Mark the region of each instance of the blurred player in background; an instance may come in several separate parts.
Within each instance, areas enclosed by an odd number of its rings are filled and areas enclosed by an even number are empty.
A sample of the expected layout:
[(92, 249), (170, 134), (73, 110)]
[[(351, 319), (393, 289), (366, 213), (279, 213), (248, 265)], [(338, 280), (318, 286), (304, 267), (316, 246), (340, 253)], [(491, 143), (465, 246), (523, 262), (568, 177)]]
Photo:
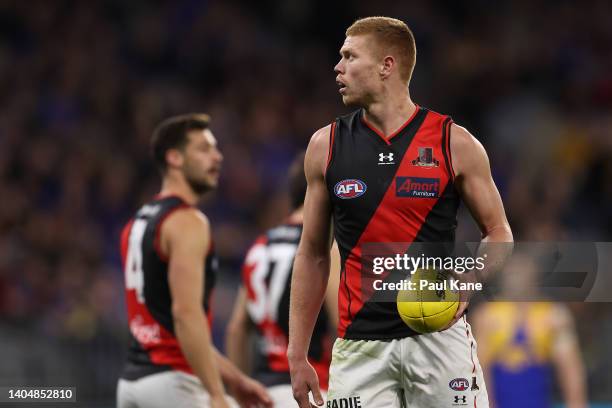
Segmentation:
[(479, 346), (479, 356), (490, 393), (491, 406), (497, 408), (548, 408), (553, 406), (552, 395), (553, 369), (557, 374), (562, 396), (567, 408), (587, 408), (585, 371), (570, 311), (564, 305), (550, 302), (531, 302), (525, 301), (544, 297), (537, 290), (537, 269), (533, 259), (524, 255), (514, 255), (508, 263), (501, 276), (503, 289), (499, 297), (516, 302), (491, 302), (480, 305), (474, 312), (472, 323)]
[[(465, 406), (488, 407), (486, 389), (476, 354), (476, 346), (463, 313), (467, 306), (466, 292), (449, 329), (441, 332), (419, 335), (402, 322), (395, 303), (363, 298), (361, 287), (362, 244), (372, 242), (454, 242), (457, 209), (461, 197), (479, 226), (483, 237), (481, 249), (491, 242), (512, 242), (512, 236), (498, 191), (492, 179), (488, 159), (483, 147), (467, 130), (453, 124), (451, 118), (418, 106), (410, 99), (409, 84), (415, 63), (416, 49), (412, 32), (402, 21), (384, 17), (372, 17), (356, 21), (348, 30), (335, 71), (343, 103), (361, 108), (316, 132), (309, 143), (305, 160), (305, 169), (308, 185), (304, 209), (304, 230), (295, 261), (291, 297), (289, 358), (294, 395), (301, 408), (311, 407), (307, 396), (311, 391), (318, 405), (322, 403), (316, 372), (306, 359), (309, 341), (328, 282), (331, 225), (341, 255), (342, 276), (340, 281), (338, 338), (334, 345), (330, 372), (327, 407), (353, 406), (389, 408), (403, 406), (426, 408)], [(484, 276), (500, 267), (505, 257), (489, 257)], [(465, 282), (477, 280), (473, 271), (460, 275)]]
[(225, 395), (222, 379), (226, 383), (230, 392), (243, 407), (269, 406), (270, 400), (262, 385), (248, 378), (214, 348), (211, 340), (209, 322), (211, 294), (214, 284), (217, 262), (214, 256), (209, 221), (196, 207), (202, 195), (217, 186), (222, 159), (216, 140), (208, 127), (209, 116), (201, 114), (190, 114), (170, 118), (161, 123), (154, 132), (152, 140), (153, 157), (162, 174), (162, 187), (159, 194), (141, 208), (123, 230), (121, 238), (121, 253), (124, 264), (128, 317), (131, 341), (123, 374), (119, 380), (117, 394), (119, 408), (218, 407), (226, 408), (230, 405)]
[[(287, 354), (289, 315), (289, 302), (291, 275), (295, 255), (302, 232), (303, 204), (307, 186), (304, 171), (304, 153), (300, 153), (294, 161), (289, 171), (289, 188), (292, 211), (284, 223), (267, 231), (264, 235), (258, 238), (246, 255), (242, 273), (242, 283), (231, 320), (228, 326), (226, 341), (228, 357), (240, 368), (267, 386), (276, 407), (292, 407), (297, 406), (292, 393)], [(337, 321), (337, 295), (340, 258), (334, 246), (331, 263), (330, 279), (325, 303), (316, 321), (308, 353), (308, 359), (317, 372), (322, 390), (327, 390), (328, 373), (331, 356), (331, 346)], [(252, 356), (250, 352), (249, 335), (254, 331), (257, 335), (256, 355)]]

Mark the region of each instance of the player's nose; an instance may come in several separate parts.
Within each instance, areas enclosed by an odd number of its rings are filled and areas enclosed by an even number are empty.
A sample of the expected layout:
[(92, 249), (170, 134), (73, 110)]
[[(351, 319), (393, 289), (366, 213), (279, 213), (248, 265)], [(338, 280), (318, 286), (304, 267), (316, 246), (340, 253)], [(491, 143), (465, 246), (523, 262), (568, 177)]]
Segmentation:
[(336, 74), (340, 74), (344, 73), (344, 67), (342, 63), (342, 60), (341, 60), (335, 65), (334, 70), (334, 71)]

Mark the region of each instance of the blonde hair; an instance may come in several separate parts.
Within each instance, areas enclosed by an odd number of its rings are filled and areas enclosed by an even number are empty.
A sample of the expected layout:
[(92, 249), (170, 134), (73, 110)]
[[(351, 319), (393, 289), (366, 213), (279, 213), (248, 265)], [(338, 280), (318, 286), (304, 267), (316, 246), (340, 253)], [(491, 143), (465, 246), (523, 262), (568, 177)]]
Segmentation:
[(346, 36), (370, 35), (374, 38), (382, 53), (392, 52), (399, 62), (401, 78), (406, 81), (410, 81), (416, 60), (416, 49), (415, 40), (412, 32), (408, 26), (402, 21), (393, 18), (376, 16), (377, 17), (369, 17), (357, 20), (346, 30)]

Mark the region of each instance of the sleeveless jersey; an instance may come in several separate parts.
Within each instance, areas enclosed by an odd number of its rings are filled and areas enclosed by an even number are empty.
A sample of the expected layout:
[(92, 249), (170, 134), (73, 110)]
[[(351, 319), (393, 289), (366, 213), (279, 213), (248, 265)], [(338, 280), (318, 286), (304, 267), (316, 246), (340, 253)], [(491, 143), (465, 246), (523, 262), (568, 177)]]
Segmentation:
[(454, 243), (459, 196), (454, 186), (454, 176), (450, 154), (450, 132), (451, 118), (417, 106), (415, 114), (388, 139), (366, 121), (362, 109), (339, 118), (331, 126), (329, 157), (325, 178), (332, 208), (334, 234), (339, 247), (342, 265), (339, 293), (339, 318), (338, 336), (347, 339), (385, 340), (416, 335), (399, 317), (395, 301), (377, 301), (377, 292), (366, 299), (361, 290), (361, 277), (362, 245), (368, 243), (406, 243), (406, 251), (413, 242)]
[[(177, 196), (168, 196), (156, 199), (144, 205), (128, 223), (121, 234), (121, 253), (124, 271), (130, 340), (126, 363), (122, 377), (129, 380), (137, 379), (147, 375), (168, 370), (178, 370), (193, 373), (182, 352), (175, 336), (171, 309), (172, 303), (168, 280), (168, 259), (160, 250), (160, 234), (162, 223), (174, 210), (190, 207)], [(205, 262), (205, 281), (203, 307), (207, 314), (210, 325), (210, 300), (215, 278), (217, 263), (211, 244)]]
[[(243, 282), (247, 295), (247, 312), (251, 321), (255, 324), (258, 337), (254, 376), (267, 386), (291, 383), (287, 356), (290, 285), (294, 259), (302, 231), (302, 224), (285, 224), (269, 230), (255, 241), (246, 256), (242, 271)], [(331, 359), (331, 340), (329, 334), (329, 320), (326, 310), (322, 308), (315, 325), (308, 356), (310, 362), (318, 373), (321, 387), (327, 389), (329, 364)]]
[(555, 338), (555, 332), (548, 322), (554, 311), (554, 306), (550, 303), (544, 302), (528, 304), (527, 310), (520, 310), (513, 303), (501, 302), (492, 302), (483, 306), (487, 314), (495, 317), (498, 326), (488, 334), (487, 343), (488, 358), (491, 362), (491, 375), (493, 379), (493, 390), (498, 408), (509, 408), (517, 406), (528, 408), (549, 408), (553, 406), (553, 383), (554, 373), (552, 365), (552, 354)]

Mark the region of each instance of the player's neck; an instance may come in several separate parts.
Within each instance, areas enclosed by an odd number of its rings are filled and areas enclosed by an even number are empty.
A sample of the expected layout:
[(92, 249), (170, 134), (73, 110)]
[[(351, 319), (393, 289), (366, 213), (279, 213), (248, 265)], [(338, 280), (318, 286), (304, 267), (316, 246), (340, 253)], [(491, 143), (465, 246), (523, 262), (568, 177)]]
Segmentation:
[(391, 135), (404, 124), (414, 113), (417, 107), (412, 101), (408, 92), (388, 92), (376, 101), (364, 108), (364, 116), (367, 121), (382, 132), (385, 135)]
[(195, 205), (200, 201), (200, 196), (195, 192), (193, 190), (184, 179), (180, 179), (169, 177), (164, 177), (161, 190), (158, 196), (177, 196), (181, 198), (184, 202), (190, 205)]

